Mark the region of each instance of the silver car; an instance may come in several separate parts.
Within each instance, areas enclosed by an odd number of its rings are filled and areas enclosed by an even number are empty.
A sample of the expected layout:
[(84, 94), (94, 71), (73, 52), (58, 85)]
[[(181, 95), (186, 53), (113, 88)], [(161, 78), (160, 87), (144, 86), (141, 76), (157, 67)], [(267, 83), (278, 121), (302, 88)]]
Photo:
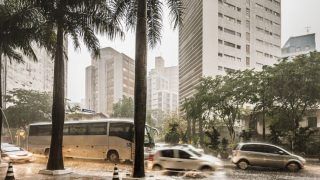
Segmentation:
[(275, 168), (286, 168), (291, 171), (295, 172), (300, 170), (300, 169), (304, 168), (306, 161), (305, 159), (299, 156), (293, 154), (277, 146), (269, 144), (259, 143), (239, 143), (234, 149), (232, 153), (232, 162), (237, 165), (241, 169), (246, 169), (250, 166), (272, 167)]
[(161, 149), (157, 151), (152, 159), (153, 163), (152, 167), (154, 171), (155, 170), (167, 169), (170, 170), (196, 170), (209, 171), (214, 170), (220, 168), (222, 168), (223, 164), (221, 160), (215, 157), (199, 153), (198, 152), (186, 147), (177, 146), (175, 147), (168, 147)]
[(5, 160), (15, 162), (29, 162), (33, 161), (33, 154), (19, 147), (12, 145), (7, 145), (3, 144), (1, 147), (1, 155)]

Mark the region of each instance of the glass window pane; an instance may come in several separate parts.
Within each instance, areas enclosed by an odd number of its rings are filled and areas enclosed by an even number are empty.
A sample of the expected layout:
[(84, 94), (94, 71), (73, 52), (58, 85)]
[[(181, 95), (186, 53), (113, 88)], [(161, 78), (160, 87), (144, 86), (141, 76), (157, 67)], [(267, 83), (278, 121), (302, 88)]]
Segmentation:
[(114, 136), (119, 137), (126, 140), (131, 141), (133, 141), (133, 124), (129, 123), (110, 123), (109, 136)]
[(172, 157), (174, 157), (174, 153), (173, 150), (162, 150), (161, 153), (162, 157), (174, 158)]
[(179, 158), (184, 159), (190, 159), (191, 155), (188, 153), (184, 151), (180, 150), (179, 151)]
[(106, 135), (107, 131), (107, 124), (105, 123), (97, 123), (93, 124), (90, 124), (88, 127), (88, 135)]
[(69, 130), (69, 134), (72, 135), (86, 135), (87, 133), (87, 124), (70, 124)]

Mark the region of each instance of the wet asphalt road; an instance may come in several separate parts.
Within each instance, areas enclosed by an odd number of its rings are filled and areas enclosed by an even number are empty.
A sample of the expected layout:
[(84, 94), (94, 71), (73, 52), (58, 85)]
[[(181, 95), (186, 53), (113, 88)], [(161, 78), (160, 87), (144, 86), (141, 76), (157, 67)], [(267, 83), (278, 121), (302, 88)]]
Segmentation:
[[(14, 164), (14, 172), (17, 179), (29, 180), (46, 179), (56, 179), (60, 180), (77, 179), (93, 180), (106, 179), (106, 180), (111, 179), (113, 171), (113, 164), (99, 161), (98, 162), (92, 161), (68, 160), (64, 163), (73, 170), (73, 174), (59, 177), (60, 178), (56, 178), (40, 175), (38, 174), (39, 170), (45, 168), (45, 161), (37, 161), (32, 163)], [(301, 171), (296, 173), (292, 173), (285, 170), (278, 170), (262, 168), (250, 168), (247, 170), (240, 170), (230, 164), (226, 167), (211, 173), (202, 174), (204, 173), (198, 173), (207, 177), (202, 179), (233, 180), (281, 180), (320, 180), (320, 163), (312, 163), (314, 164), (309, 164)], [(158, 172), (148, 171), (147, 173), (148, 179), (191, 179), (186, 177), (186, 174), (197, 174), (193, 172), (174, 172), (162, 171)], [(119, 167), (121, 177), (125, 177), (126, 173), (131, 171), (131, 165), (125, 164), (121, 164)], [(0, 168), (0, 179), (4, 178), (6, 173), (7, 168), (5, 165)]]

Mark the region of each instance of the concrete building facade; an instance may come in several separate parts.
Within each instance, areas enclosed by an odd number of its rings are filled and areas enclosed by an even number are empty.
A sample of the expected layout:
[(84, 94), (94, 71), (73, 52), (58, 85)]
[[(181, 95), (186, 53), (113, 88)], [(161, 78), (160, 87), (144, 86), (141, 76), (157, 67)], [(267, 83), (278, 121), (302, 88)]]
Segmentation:
[(183, 18), (185, 23), (179, 29), (179, 99), (181, 105), (185, 98), (191, 97), (195, 92), (195, 86), (198, 84), (201, 77), (223, 75), (230, 71), (241, 70), (248, 68), (260, 70), (263, 65), (273, 65), (281, 56), (281, 0), (199, 0), (195, 1), (183, 0), (186, 10)]
[(152, 111), (153, 110), (158, 110), (167, 114), (178, 113), (178, 89), (179, 83), (178, 68), (177, 66), (167, 67), (164, 66), (164, 59), (161, 57), (155, 57), (155, 68), (150, 71), (147, 81), (147, 109)]
[(113, 104), (117, 102), (124, 96), (129, 97), (133, 97), (134, 93), (134, 74), (135, 70), (134, 65), (134, 60), (126, 55), (115, 50), (109, 47), (101, 49), (101, 54), (99, 58), (92, 58), (92, 64), (86, 68), (86, 81), (85, 104), (86, 108), (94, 111), (99, 113), (100, 112), (106, 114), (112, 114), (113, 108)]

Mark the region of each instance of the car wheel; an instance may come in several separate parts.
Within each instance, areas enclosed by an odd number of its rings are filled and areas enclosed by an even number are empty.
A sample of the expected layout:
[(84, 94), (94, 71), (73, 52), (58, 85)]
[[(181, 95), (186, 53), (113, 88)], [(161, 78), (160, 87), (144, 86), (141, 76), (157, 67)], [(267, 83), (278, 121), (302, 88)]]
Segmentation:
[(240, 160), (237, 164), (238, 168), (243, 169), (241, 170), (246, 170), (247, 169), (249, 165), (248, 161), (244, 160)]
[(298, 163), (295, 162), (291, 162), (287, 164), (286, 168), (291, 172), (296, 172), (300, 170), (300, 167)]
[(119, 161), (119, 153), (118, 155), (117, 151), (113, 150), (111, 151), (109, 151), (107, 157), (108, 160), (113, 163), (118, 163)]
[(157, 164), (153, 166), (152, 169), (154, 171), (158, 171), (162, 170), (162, 166)]
[(208, 172), (213, 170), (214, 169), (208, 166), (203, 166), (203, 168), (202, 166), (200, 170), (204, 172)]

